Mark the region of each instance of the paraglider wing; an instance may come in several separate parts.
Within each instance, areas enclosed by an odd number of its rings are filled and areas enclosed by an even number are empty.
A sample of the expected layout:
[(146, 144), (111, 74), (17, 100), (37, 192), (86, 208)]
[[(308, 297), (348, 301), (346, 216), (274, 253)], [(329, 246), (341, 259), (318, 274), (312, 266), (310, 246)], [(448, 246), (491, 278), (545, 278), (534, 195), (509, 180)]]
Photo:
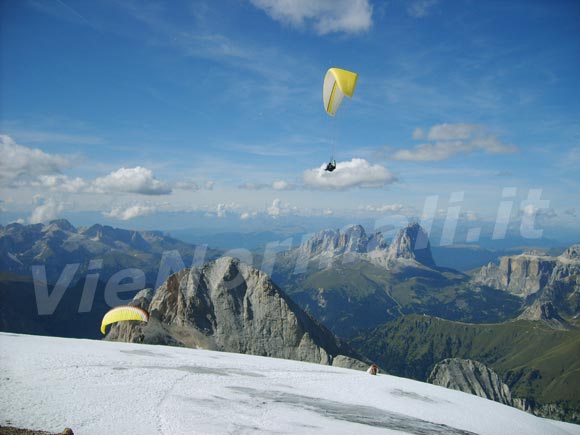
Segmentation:
[(326, 112), (331, 116), (335, 115), (345, 95), (351, 98), (355, 89), (358, 77), (358, 74), (353, 72), (338, 68), (330, 68), (327, 72), (324, 80), (323, 91), (323, 101)]
[(135, 320), (147, 322), (149, 321), (149, 314), (144, 310), (140, 308), (132, 306), (120, 306), (112, 309), (106, 313), (102, 320), (101, 329), (102, 334), (105, 334), (106, 326), (110, 324), (115, 323), (120, 321)]

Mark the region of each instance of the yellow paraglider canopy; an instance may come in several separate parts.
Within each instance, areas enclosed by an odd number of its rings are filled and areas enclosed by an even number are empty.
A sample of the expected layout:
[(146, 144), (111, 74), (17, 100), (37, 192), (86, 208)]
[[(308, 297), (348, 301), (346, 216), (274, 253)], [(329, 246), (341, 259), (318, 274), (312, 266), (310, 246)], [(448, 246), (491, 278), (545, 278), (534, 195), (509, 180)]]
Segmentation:
[(149, 321), (149, 314), (144, 310), (140, 308), (132, 306), (120, 306), (112, 309), (106, 313), (102, 320), (101, 329), (102, 334), (105, 334), (106, 328), (107, 325), (121, 321), (135, 320), (147, 322)]
[(353, 72), (338, 68), (330, 68), (327, 72), (324, 80), (323, 91), (323, 101), (326, 112), (331, 116), (335, 115), (341, 103), (344, 96), (352, 97), (355, 89), (358, 77), (358, 74)]

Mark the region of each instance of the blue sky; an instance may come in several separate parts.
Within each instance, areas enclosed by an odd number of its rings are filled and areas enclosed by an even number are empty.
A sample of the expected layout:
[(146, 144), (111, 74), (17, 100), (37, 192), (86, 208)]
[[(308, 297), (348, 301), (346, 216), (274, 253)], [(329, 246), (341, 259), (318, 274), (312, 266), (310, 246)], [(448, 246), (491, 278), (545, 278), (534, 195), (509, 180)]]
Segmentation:
[[(577, 237), (580, 231), (580, 4), (575, 1), (445, 1), (441, 0), (343, 1), (123, 1), (22, 0), (1, 2), (0, 146), (3, 156), (0, 166), (0, 222), (42, 222), (65, 216), (76, 224), (103, 222), (125, 227), (169, 229), (191, 227), (261, 229), (311, 220), (318, 225), (390, 219), (447, 219), (473, 229), (495, 227), (502, 202), (512, 202), (507, 214), (510, 227), (525, 233), (523, 221), (554, 236)], [(353, 99), (345, 99), (335, 119), (328, 116), (322, 106), (322, 80), (329, 67), (341, 67), (360, 74)], [(333, 154), (339, 165), (332, 175), (319, 169)]]

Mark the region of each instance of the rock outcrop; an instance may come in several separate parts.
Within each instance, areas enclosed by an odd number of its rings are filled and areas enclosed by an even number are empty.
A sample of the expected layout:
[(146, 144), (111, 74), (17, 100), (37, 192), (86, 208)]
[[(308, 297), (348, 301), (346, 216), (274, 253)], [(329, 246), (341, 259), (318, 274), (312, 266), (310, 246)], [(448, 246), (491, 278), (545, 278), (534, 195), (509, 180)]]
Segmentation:
[(328, 330), (316, 322), (293, 302), (262, 272), (229, 257), (223, 257), (201, 267), (186, 269), (172, 275), (156, 291), (144, 290), (135, 297), (133, 304), (149, 311), (150, 319), (148, 324), (123, 323), (114, 325), (106, 338), (111, 340), (175, 345), (298, 360), (353, 368), (366, 369), (367, 364), (357, 359), (358, 355), (339, 340)]
[(450, 358), (439, 362), (433, 369), (427, 381), (432, 384), (472, 394), (508, 405), (513, 406), (514, 404), (509, 388), (494, 371), (478, 361), (467, 359)]
[(474, 277), (476, 282), (495, 288), (507, 291), (518, 296), (525, 297), (538, 291), (548, 284), (553, 271), (556, 265), (556, 260), (552, 257), (540, 255), (520, 254), (522, 255), (512, 256), (501, 257), (499, 265), (491, 263), (481, 269), (478, 274)]
[(499, 265), (491, 263), (479, 270), (473, 277), (476, 283), (507, 291), (518, 296), (525, 297), (534, 294), (548, 286), (571, 276), (580, 275), (580, 245), (572, 245), (563, 254), (557, 257), (553, 257), (536, 253), (526, 253), (514, 256), (507, 256), (500, 259)]
[(473, 360), (452, 358), (439, 362), (433, 369), (427, 381), (432, 384), (472, 394), (508, 405), (541, 417), (564, 421), (577, 422), (580, 416), (576, 409), (571, 409), (564, 402), (539, 404), (525, 398), (513, 397), (509, 388), (493, 370), (481, 363)]
[(555, 329), (566, 330), (571, 327), (565, 319), (561, 317), (557, 309), (551, 301), (543, 302), (542, 300), (538, 300), (524, 310), (524, 312), (517, 318), (525, 320), (540, 321)]

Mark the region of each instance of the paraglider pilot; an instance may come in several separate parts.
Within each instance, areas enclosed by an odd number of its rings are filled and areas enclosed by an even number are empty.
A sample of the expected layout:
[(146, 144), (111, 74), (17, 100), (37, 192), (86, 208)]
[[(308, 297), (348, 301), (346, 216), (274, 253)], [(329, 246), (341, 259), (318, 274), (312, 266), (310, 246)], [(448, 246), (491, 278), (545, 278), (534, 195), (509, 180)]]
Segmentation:
[(331, 172), (335, 170), (336, 168), (336, 162), (333, 158), (327, 165), (325, 169), (325, 171)]

